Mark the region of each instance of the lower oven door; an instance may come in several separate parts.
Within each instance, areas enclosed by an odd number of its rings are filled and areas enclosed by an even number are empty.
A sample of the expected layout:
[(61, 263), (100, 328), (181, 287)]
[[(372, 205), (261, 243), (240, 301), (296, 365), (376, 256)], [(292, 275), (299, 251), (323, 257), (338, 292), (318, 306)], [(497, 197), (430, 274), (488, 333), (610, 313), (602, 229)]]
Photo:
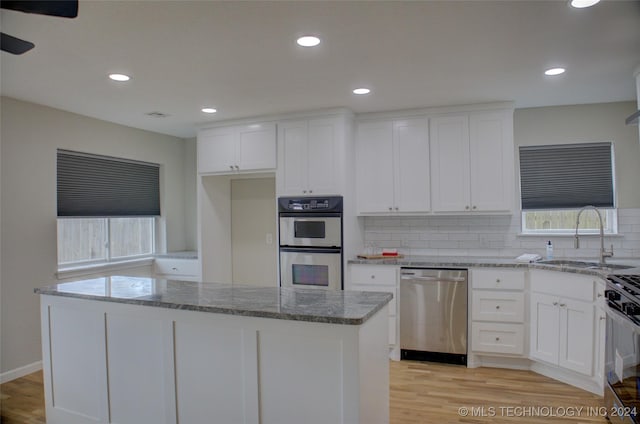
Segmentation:
[(342, 290), (342, 254), (340, 249), (304, 248), (280, 248), (280, 261), (281, 287), (318, 288), (325, 288), (337, 290)]
[(606, 377), (605, 394), (605, 402), (609, 420), (613, 423), (640, 423), (640, 327), (623, 314), (607, 305), (607, 321), (605, 355), (605, 373)]

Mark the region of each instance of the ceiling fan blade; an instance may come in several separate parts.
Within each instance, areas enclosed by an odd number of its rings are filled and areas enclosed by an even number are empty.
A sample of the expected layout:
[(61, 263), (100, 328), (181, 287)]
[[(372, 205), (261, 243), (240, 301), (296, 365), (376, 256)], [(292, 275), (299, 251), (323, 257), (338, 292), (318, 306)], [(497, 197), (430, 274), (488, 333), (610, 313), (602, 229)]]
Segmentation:
[(31, 1), (25, 0), (2, 0), (0, 4), (1, 8), (30, 13), (69, 18), (75, 18), (78, 14), (78, 0), (35, 0)]
[(0, 33), (0, 49), (7, 52), (12, 54), (19, 55), (24, 53), (30, 50), (34, 47), (33, 43), (8, 35), (4, 33)]

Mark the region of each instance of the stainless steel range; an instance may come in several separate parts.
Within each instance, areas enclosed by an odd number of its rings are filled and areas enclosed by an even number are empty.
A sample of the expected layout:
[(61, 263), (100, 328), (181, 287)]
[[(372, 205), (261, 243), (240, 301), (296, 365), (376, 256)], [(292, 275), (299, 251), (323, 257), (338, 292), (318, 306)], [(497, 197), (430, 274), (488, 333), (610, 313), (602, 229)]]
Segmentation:
[(606, 295), (607, 305), (607, 318), (605, 356), (605, 373), (606, 377), (605, 392), (605, 400), (609, 420), (613, 423), (640, 423), (640, 269), (625, 270), (625, 272), (608, 276)]

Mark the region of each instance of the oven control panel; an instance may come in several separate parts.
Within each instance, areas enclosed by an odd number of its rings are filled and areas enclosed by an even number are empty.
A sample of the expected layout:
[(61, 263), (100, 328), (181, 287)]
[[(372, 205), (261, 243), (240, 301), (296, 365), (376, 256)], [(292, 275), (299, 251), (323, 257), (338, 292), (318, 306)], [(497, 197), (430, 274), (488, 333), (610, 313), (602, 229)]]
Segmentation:
[(331, 196), (329, 197), (280, 197), (278, 200), (278, 204), (279, 212), (295, 212), (324, 213), (326, 212), (341, 213), (342, 211), (342, 196)]

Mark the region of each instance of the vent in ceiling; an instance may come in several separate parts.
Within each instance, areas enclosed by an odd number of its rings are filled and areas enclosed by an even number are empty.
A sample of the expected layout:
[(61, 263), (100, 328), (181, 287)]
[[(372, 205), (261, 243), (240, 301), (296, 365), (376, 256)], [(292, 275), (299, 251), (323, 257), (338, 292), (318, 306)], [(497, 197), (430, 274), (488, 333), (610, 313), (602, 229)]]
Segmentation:
[(163, 113), (162, 112), (154, 111), (152, 112), (146, 113), (146, 115), (151, 117), (158, 118), (165, 118), (171, 115)]

